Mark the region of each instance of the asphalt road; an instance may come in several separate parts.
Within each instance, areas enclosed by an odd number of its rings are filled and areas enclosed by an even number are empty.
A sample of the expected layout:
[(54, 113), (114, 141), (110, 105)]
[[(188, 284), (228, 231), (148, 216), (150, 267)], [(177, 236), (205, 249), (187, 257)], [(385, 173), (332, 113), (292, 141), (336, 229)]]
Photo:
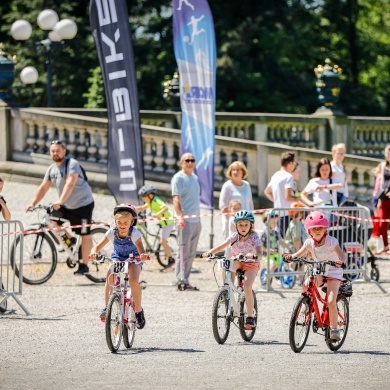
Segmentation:
[[(180, 292), (173, 287), (149, 285), (143, 292), (143, 302), (147, 323), (145, 328), (137, 332), (133, 348), (128, 350), (122, 345), (118, 353), (112, 355), (106, 346), (104, 327), (98, 317), (103, 304), (103, 286), (94, 284), (83, 277), (75, 277), (65, 264), (59, 265), (53, 278), (43, 285), (37, 286), (24, 285), (21, 300), (31, 313), (28, 317), (12, 298), (8, 303), (8, 311), (0, 316), (0, 389), (110, 389), (114, 388), (159, 389), (229, 389), (235, 388), (254, 389), (390, 389), (390, 298), (373, 283), (354, 284), (354, 294), (350, 302), (350, 326), (346, 342), (340, 351), (335, 353), (328, 350), (323, 337), (311, 332), (305, 349), (299, 354), (292, 353), (289, 345), (288, 329), (292, 308), (301, 291), (297, 288), (287, 291), (284, 298), (272, 293), (258, 293), (260, 318), (253, 342), (247, 343), (241, 339), (237, 328), (232, 327), (227, 342), (223, 345), (217, 344), (213, 337), (211, 325), (211, 307), (217, 289), (211, 264), (197, 258), (191, 282), (200, 288), (199, 292), (186, 291)], [(4, 195), (15, 217), (27, 222), (23, 209), (36, 186), (6, 182)], [(151, 284), (169, 284), (173, 279), (173, 272), (161, 272), (158, 263), (152, 260), (142, 273), (141, 279)], [(115, 203), (111, 197), (96, 194), (96, 220), (109, 220)], [(390, 291), (390, 261), (378, 261), (384, 288)], [(203, 246), (208, 244), (210, 219), (204, 219)], [(261, 288), (257, 280), (254, 289)]]

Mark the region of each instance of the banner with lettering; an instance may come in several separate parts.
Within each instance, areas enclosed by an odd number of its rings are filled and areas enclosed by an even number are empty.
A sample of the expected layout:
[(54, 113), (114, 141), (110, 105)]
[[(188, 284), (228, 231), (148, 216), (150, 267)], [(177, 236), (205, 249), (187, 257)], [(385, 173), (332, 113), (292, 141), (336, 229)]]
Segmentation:
[(180, 96), (182, 115), (182, 122), (181, 149), (182, 153), (189, 152), (193, 153), (196, 159), (196, 167), (195, 171), (199, 178), (201, 189), (201, 202), (203, 207), (213, 208), (214, 169), (215, 121), (215, 95), (216, 73), (216, 46), (213, 20), (210, 9), (206, 0), (173, 0), (174, 49), (180, 76)]
[(134, 60), (126, 0), (91, 0), (90, 7), (90, 21), (92, 33), (95, 43), (103, 76), (107, 103), (108, 123), (108, 166), (107, 173), (108, 187), (118, 203), (128, 202), (138, 204), (138, 190), (144, 183), (142, 142), (139, 114), (139, 109)]

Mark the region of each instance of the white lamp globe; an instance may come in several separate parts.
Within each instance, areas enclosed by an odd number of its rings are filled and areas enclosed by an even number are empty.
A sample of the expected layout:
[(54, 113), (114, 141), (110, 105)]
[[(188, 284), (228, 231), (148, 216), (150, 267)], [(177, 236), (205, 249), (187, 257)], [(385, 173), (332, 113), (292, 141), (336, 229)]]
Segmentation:
[(32, 28), (30, 23), (27, 21), (22, 19), (14, 22), (11, 27), (11, 34), (14, 39), (19, 40), (28, 40), (30, 37), (32, 32)]
[(58, 16), (56, 12), (50, 9), (46, 9), (46, 10), (41, 11), (39, 15), (38, 14), (37, 22), (39, 26), (42, 30), (52, 30), (58, 21), (59, 20)]
[(38, 78), (38, 74), (37, 70), (33, 67), (31, 66), (27, 66), (21, 71), (20, 76), (21, 81), (25, 84), (33, 84), (37, 82)]
[(57, 23), (54, 28), (54, 31), (63, 39), (72, 39), (76, 36), (77, 32), (77, 26), (75, 22), (73, 20), (69, 19), (63, 19)]
[(48, 36), (50, 40), (50, 41), (55, 42), (59, 42), (63, 39), (59, 36), (58, 32), (57, 32), (53, 30), (49, 32)]

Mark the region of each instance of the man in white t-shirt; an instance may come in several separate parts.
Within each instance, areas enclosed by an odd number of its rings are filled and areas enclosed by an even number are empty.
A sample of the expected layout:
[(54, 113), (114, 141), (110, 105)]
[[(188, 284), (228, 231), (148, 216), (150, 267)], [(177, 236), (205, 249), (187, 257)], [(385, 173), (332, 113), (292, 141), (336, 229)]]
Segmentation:
[[(294, 181), (293, 177), (291, 173), (295, 166), (295, 154), (292, 152), (286, 152), (281, 155), (281, 168), (272, 176), (270, 181), (264, 191), (264, 193), (269, 200), (274, 203), (274, 208), (290, 208), (291, 203), (297, 201), (299, 197), (293, 195)], [(280, 233), (283, 239), (289, 223), (289, 218), (287, 211), (279, 213), (279, 221)]]

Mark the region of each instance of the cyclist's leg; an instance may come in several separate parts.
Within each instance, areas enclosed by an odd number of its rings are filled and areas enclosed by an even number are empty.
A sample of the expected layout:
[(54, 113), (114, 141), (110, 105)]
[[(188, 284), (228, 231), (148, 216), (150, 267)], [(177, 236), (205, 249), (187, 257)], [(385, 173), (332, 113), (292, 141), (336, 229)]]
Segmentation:
[(252, 290), (252, 287), (254, 282), (256, 278), (257, 273), (256, 271), (251, 269), (247, 269), (245, 272), (244, 288), (245, 298), (246, 303), (247, 307), (248, 317), (253, 317), (254, 301)]
[[(322, 276), (316, 276), (315, 279), (315, 283), (317, 287), (321, 287), (324, 283), (324, 277)], [(306, 292), (308, 288), (310, 282), (310, 278), (306, 278), (306, 279), (303, 285), (302, 286), (302, 292)]]
[(331, 329), (337, 329), (337, 320), (338, 318), (336, 300), (337, 302), (337, 297), (340, 284), (340, 280), (334, 279), (327, 279), (328, 302), (330, 325)]
[(142, 291), (139, 284), (139, 279), (141, 271), (141, 266), (138, 264), (130, 263), (129, 266), (129, 282), (134, 302), (135, 307), (135, 311), (138, 312), (142, 310), (141, 297), (142, 299)]
[(168, 244), (167, 240), (171, 233), (173, 229), (174, 225), (172, 222), (170, 225), (165, 225), (167, 226), (162, 227), (161, 231), (160, 242), (163, 247), (167, 258), (172, 258), (172, 251)]
[(111, 274), (110, 269), (110, 267), (107, 272), (104, 295), (105, 306), (107, 306), (109, 297), (112, 292), (113, 288), (113, 287), (115, 284), (115, 274)]

